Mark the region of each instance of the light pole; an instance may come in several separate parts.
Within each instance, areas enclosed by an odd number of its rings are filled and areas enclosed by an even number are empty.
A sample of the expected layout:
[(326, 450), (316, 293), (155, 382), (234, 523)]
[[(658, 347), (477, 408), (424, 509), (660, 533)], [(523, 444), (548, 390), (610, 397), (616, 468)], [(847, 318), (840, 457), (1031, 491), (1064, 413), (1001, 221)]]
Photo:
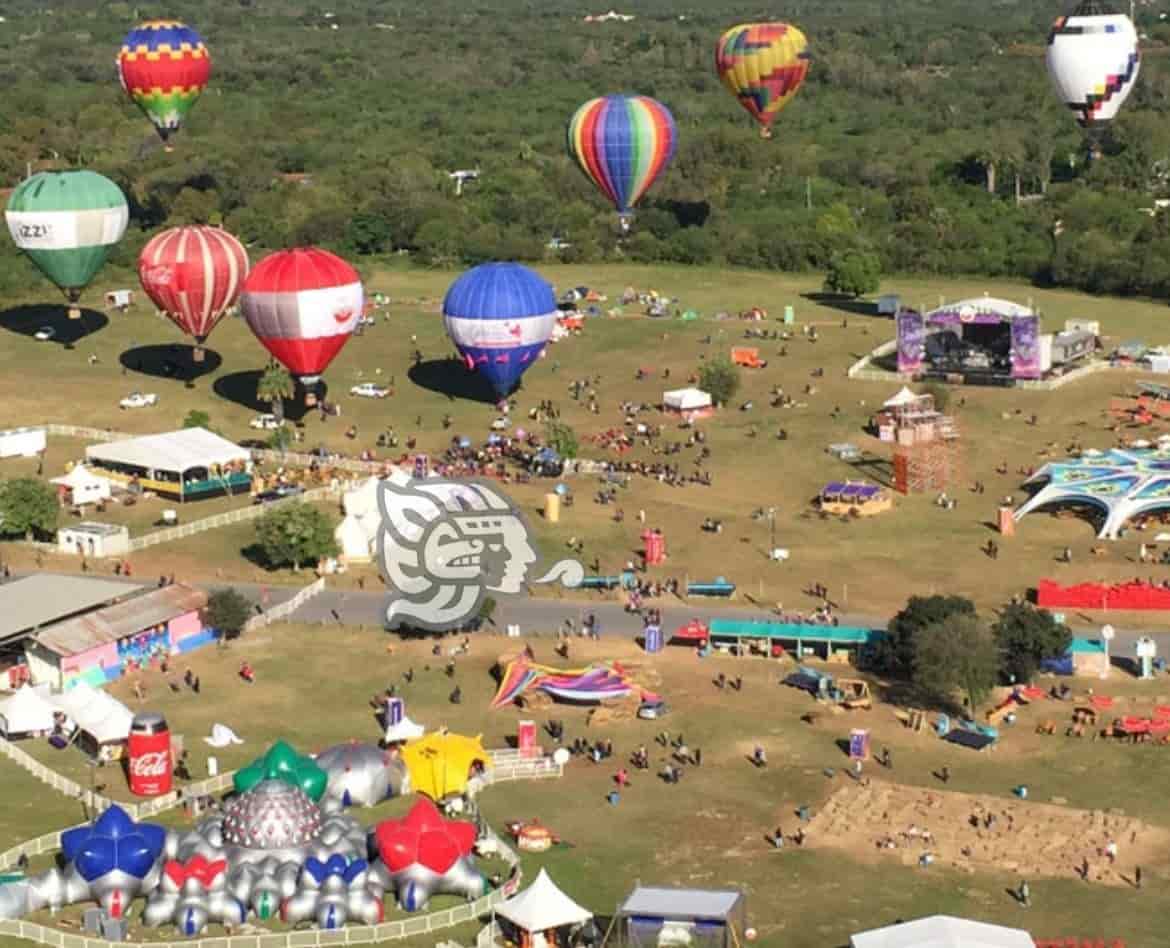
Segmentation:
[(1115, 635), (1115, 631), (1112, 625), (1106, 624), (1101, 631), (1101, 636), (1104, 644), (1106, 661), (1105, 666), (1100, 676), (1103, 679), (1108, 676), (1110, 668), (1110, 644)]
[(775, 526), (776, 507), (768, 507), (767, 514), (770, 526), (770, 544), (768, 554), (768, 559), (774, 559), (776, 547)]

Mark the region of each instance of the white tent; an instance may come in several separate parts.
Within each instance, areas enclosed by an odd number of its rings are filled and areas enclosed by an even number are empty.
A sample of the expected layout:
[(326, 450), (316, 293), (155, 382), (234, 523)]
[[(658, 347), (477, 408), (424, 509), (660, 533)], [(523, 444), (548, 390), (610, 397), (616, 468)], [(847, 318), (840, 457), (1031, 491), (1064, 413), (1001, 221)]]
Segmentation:
[(938, 915), (853, 935), (850, 948), (1034, 948), (1033, 938), (1025, 931), (943, 915)]
[(368, 561), (371, 557), (371, 542), (361, 518), (348, 514), (335, 529), (334, 537), (342, 557), (349, 562), (359, 562)]
[(92, 445), (86, 448), (86, 458), (92, 461), (147, 470), (181, 473), (194, 468), (222, 467), (235, 462), (250, 463), (251, 452), (203, 428), (188, 428), (175, 431), (109, 443)]
[(133, 715), (129, 708), (105, 692), (96, 689), (82, 681), (68, 691), (52, 699), (53, 703), (99, 744), (104, 744), (127, 740), (129, 736)]
[(54, 707), (44, 696), (45, 688), (35, 688), (30, 685), (24, 685), (10, 697), (0, 703), (0, 729), (6, 737), (52, 730), (54, 723)]
[(404, 715), (398, 723), (388, 726), (384, 736), (384, 742), (388, 744), (415, 740), (422, 737), (425, 731), (424, 727), (412, 721), (408, 716)]
[(694, 387), (664, 392), (663, 397), (663, 404), (668, 409), (679, 412), (688, 412), (712, 408), (712, 399), (710, 394)]
[(902, 407), (915, 404), (922, 397), (917, 395), (908, 388), (904, 386), (899, 392), (883, 403), (883, 408), (893, 408)]
[(593, 914), (576, 903), (556, 886), (543, 868), (530, 886), (496, 908), (495, 913), (527, 932), (542, 932), (564, 926), (584, 924), (593, 918)]
[(52, 479), (50, 483), (64, 487), (69, 491), (71, 503), (77, 506), (94, 503), (111, 497), (110, 481), (93, 473), (82, 464), (77, 464), (65, 475)]

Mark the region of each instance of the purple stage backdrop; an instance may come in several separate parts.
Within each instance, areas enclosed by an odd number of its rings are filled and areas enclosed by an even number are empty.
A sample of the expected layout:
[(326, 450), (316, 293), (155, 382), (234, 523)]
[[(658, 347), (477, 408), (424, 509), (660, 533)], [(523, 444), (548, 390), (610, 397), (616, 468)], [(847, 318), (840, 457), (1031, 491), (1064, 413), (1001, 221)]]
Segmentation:
[(897, 345), (897, 370), (901, 373), (915, 373), (921, 370), (925, 352), (925, 323), (922, 315), (912, 310), (901, 310), (896, 317)]
[(1042, 376), (1040, 360), (1039, 337), (1039, 317), (1034, 315), (1017, 317), (1011, 321), (1011, 345), (1012, 377), (1019, 379), (1038, 379)]

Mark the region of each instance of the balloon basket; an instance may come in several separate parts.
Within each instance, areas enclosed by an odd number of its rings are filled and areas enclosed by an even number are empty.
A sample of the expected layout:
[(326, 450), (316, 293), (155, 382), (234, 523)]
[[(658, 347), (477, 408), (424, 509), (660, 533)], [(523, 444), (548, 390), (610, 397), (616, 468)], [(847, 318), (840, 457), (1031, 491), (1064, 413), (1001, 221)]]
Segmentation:
[(317, 397), (315, 392), (306, 390), (304, 400), (306, 407), (311, 408), (317, 405)]
[(205, 351), (200, 345), (193, 348), (193, 362), (197, 364), (202, 364), (205, 360)]
[(760, 129), (760, 135), (761, 139), (768, 140), (773, 137), (773, 133), (771, 129), (766, 127)]
[(71, 320), (79, 320), (81, 317), (81, 311), (79, 307), (73, 306), (68, 307), (68, 318)]

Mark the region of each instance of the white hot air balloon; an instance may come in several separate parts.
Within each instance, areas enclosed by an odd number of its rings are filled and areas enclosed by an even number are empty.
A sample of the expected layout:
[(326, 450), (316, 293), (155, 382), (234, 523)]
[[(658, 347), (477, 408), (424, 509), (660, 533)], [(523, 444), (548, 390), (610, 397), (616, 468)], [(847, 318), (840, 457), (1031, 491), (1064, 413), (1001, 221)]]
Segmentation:
[(1129, 17), (1119, 12), (1104, 0), (1082, 0), (1072, 12), (1056, 20), (1049, 35), (1046, 59), (1050, 77), (1063, 102), (1076, 113), (1079, 124), (1090, 128), (1113, 119), (1134, 87), (1140, 68), (1140, 53), (1136, 31)]

